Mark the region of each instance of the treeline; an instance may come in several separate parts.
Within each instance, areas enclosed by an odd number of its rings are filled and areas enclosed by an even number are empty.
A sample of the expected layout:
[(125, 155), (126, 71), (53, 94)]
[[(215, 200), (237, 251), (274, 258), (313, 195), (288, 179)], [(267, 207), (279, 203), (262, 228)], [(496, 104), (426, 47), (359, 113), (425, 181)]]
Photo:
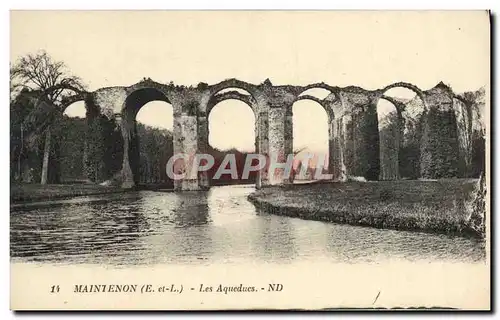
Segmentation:
[[(173, 181), (167, 176), (166, 169), (167, 162), (173, 154), (173, 136), (170, 130), (154, 128), (143, 124), (137, 123), (136, 132), (137, 135), (136, 146), (139, 150), (139, 170), (136, 174), (138, 183), (142, 185), (149, 185), (165, 187), (173, 187)], [(214, 148), (209, 145), (207, 152), (214, 157), (214, 166), (208, 170), (208, 177), (211, 185), (251, 184), (256, 182), (256, 172), (250, 172), (248, 179), (243, 179), (243, 170), (246, 159), (249, 154), (235, 149), (221, 150)], [(238, 177), (237, 179), (233, 179), (230, 174), (224, 174), (215, 180), (214, 176), (228, 154), (234, 155), (235, 159)], [(251, 164), (255, 165), (258, 160), (254, 160)]]
[(166, 169), (166, 165), (168, 161), (173, 154), (173, 137), (171, 131), (164, 129), (154, 128), (137, 122), (136, 129), (136, 133), (138, 137), (137, 142), (139, 149), (139, 169), (136, 173), (136, 180), (139, 184), (146, 185), (156, 185), (169, 188), (174, 186), (172, 180), (167, 176)]

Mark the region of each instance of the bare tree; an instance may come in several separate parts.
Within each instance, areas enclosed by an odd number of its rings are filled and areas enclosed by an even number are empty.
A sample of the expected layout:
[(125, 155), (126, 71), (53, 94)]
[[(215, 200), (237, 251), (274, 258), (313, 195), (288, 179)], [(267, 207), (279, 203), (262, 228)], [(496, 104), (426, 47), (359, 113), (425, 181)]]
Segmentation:
[[(58, 106), (68, 87), (69, 88), (84, 89), (81, 79), (73, 75), (71, 75), (63, 61), (54, 61), (45, 50), (34, 54), (29, 54), (19, 59), (10, 69), (10, 82), (11, 94), (21, 87), (25, 87), (42, 92), (42, 99), (54, 105)], [(46, 184), (48, 176), (49, 160), (51, 145), (51, 129), (48, 125), (45, 131), (45, 142), (41, 180), (41, 184)]]

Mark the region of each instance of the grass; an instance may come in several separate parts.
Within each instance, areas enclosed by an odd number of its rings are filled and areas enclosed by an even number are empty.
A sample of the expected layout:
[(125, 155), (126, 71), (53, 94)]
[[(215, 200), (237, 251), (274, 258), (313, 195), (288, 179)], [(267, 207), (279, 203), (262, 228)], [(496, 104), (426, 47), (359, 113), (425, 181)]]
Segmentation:
[(471, 201), (476, 180), (456, 179), (434, 181), (388, 181), (370, 182), (322, 183), (303, 185), (293, 185), (263, 188), (250, 195), (249, 198), (257, 207), (270, 213), (306, 219), (401, 230), (415, 230), (478, 237), (483, 236), (469, 226), (470, 215), (466, 209), (467, 203)]
[(10, 195), (11, 203), (17, 203), (42, 200), (50, 200), (61, 199), (78, 196), (83, 196), (112, 193), (122, 192), (125, 190), (115, 187), (110, 187), (91, 184), (50, 184), (46, 185), (36, 184), (12, 184), (10, 190)]

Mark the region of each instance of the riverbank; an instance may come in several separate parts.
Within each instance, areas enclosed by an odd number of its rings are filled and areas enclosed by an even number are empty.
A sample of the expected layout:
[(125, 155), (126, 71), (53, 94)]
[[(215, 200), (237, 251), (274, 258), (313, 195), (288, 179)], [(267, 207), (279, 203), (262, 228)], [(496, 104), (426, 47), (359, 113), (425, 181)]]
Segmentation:
[(306, 184), (264, 188), (253, 193), (248, 198), (258, 208), (270, 213), (304, 219), (381, 228), (451, 234), (475, 237), (484, 237), (483, 233), (472, 225), (469, 206), (474, 196), (474, 188), (478, 181), (467, 179), (451, 179), (435, 181), (389, 181), (367, 182), (329, 183)]
[(11, 204), (15, 204), (43, 200), (58, 200), (80, 196), (85, 196), (118, 193), (123, 192), (128, 190), (115, 187), (90, 184), (85, 184), (50, 184), (46, 185), (36, 184), (13, 184), (10, 188), (10, 196)]

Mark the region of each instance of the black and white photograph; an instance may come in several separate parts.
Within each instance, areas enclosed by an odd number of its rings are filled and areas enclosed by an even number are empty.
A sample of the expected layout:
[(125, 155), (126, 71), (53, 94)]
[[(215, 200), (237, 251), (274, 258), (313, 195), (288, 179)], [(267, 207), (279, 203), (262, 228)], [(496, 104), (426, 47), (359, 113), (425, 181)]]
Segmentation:
[(422, 308), (468, 310), (490, 310), (490, 177), (490, 11), (44, 11), (14, 10), (10, 12), (10, 222), (11, 310), (293, 310)]

